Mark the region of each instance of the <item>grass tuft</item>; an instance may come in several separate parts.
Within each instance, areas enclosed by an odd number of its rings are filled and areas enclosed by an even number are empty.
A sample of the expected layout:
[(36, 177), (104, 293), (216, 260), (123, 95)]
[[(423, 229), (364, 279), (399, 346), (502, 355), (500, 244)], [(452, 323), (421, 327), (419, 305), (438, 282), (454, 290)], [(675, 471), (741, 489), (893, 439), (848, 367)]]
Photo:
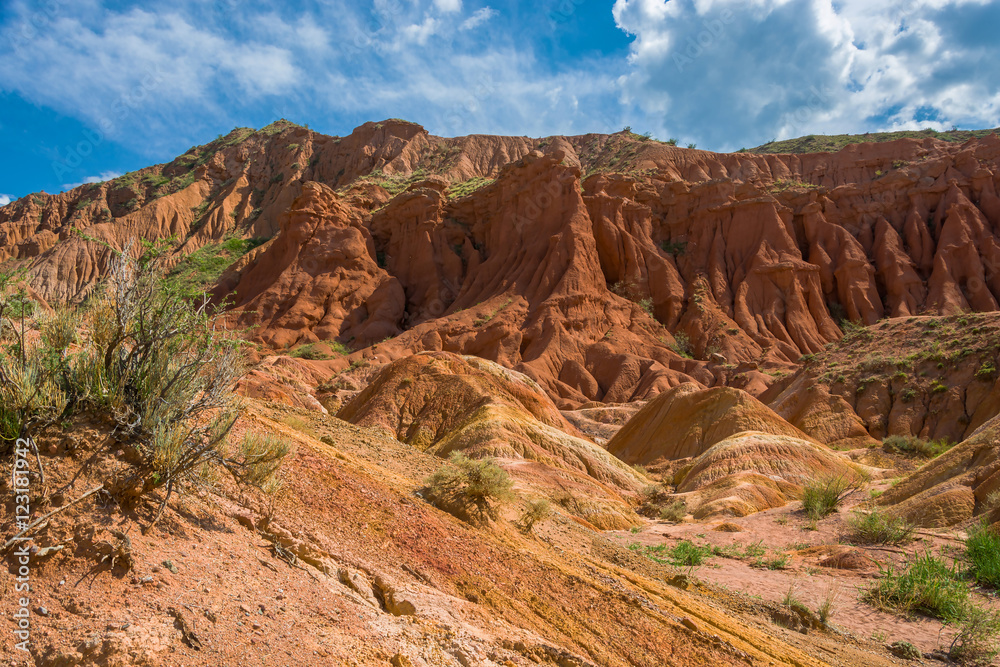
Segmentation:
[(849, 531), (847, 535), (847, 540), (856, 544), (891, 545), (900, 545), (912, 541), (915, 527), (904, 518), (892, 515), (882, 508), (877, 507), (868, 512), (855, 512), (848, 521)]

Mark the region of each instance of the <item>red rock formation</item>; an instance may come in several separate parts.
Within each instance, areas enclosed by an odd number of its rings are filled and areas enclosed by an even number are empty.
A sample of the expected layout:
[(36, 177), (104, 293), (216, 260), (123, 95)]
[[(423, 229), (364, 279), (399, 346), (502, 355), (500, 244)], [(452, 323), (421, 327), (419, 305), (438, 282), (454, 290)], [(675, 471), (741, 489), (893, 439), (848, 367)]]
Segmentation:
[[(254, 133), (242, 129), (165, 165), (60, 195), (28, 197), (0, 209), (0, 256), (29, 265), (33, 286), (44, 300), (80, 299), (103, 274), (108, 260), (105, 248), (72, 236), (75, 228), (119, 246), (129, 237), (181, 237), (180, 253), (218, 242), (227, 234), (276, 238), (223, 277), (218, 292), (235, 288), (240, 323), (257, 326), (256, 338), (278, 349), (301, 342), (335, 339), (359, 349), (404, 331), (385, 351), (392, 358), (422, 350), (443, 350), (480, 355), (533, 376), (563, 405), (644, 399), (685, 380), (714, 385), (735, 381), (725, 363), (789, 364), (839, 338), (839, 317), (870, 324), (883, 317), (996, 309), (1000, 299), (1000, 197), (1000, 139), (992, 136), (957, 145), (931, 139), (850, 146), (835, 154), (793, 155), (714, 154), (639, 140), (625, 133), (535, 140), (519, 137), (437, 138), (410, 122), (365, 123), (348, 137), (333, 138), (285, 123)], [(497, 179), (465, 196), (452, 197), (448, 188), (473, 177)], [(741, 385), (758, 392), (772, 380), (761, 373)], [(685, 334), (678, 345), (670, 332)]]

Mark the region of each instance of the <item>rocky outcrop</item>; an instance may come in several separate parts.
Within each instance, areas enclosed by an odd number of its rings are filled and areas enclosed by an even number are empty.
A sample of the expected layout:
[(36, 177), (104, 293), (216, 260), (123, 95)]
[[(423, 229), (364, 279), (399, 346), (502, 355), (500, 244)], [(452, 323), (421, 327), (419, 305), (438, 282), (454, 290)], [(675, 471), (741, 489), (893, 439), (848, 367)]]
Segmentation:
[(108, 249), (73, 234), (75, 229), (119, 248), (130, 238), (181, 238), (177, 253), (190, 252), (231, 235), (274, 240), (219, 281), (218, 294), (235, 289), (238, 321), (274, 350), (305, 342), (336, 340), (359, 350), (396, 335), (385, 351), (391, 359), (427, 349), (480, 355), (530, 375), (567, 409), (590, 401), (640, 401), (687, 380), (710, 386), (733, 383), (758, 393), (774, 382), (766, 373), (736, 379), (727, 365), (752, 364), (786, 368), (804, 354), (816, 353), (841, 336), (840, 318), (869, 325), (884, 317), (994, 310), (1000, 302), (1000, 196), (1000, 139), (992, 135), (957, 145), (929, 138), (856, 145), (834, 154), (778, 155), (722, 154), (682, 149), (622, 133), (536, 140), (520, 137), (435, 138), (415, 124), (395, 120), (362, 125), (348, 137), (329, 137), (283, 122), (256, 132), (240, 129), (167, 164), (55, 196), (29, 196), (0, 209), (0, 257), (26, 266), (43, 300), (79, 300), (104, 275)]

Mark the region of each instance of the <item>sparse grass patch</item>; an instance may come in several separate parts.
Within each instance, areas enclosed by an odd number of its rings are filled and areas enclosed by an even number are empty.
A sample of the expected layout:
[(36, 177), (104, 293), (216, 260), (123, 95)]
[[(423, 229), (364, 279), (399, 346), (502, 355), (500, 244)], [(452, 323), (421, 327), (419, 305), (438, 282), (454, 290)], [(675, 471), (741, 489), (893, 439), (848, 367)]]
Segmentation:
[(968, 589), (960, 578), (956, 563), (950, 567), (927, 551), (899, 570), (891, 565), (881, 569), (881, 578), (863, 593), (861, 599), (879, 609), (906, 615), (918, 613), (951, 622), (958, 621), (965, 617), (968, 607)]
[(855, 512), (848, 521), (849, 531), (847, 535), (848, 541), (857, 544), (894, 545), (905, 544), (912, 540), (915, 527), (903, 518), (889, 514), (886, 510), (876, 507), (868, 512)]
[(678, 567), (687, 567), (691, 568), (703, 565), (713, 554), (713, 549), (708, 546), (699, 546), (688, 540), (683, 540), (671, 547), (665, 544), (642, 547), (637, 543), (630, 544), (629, 548), (642, 554), (658, 563), (672, 565)]
[(951, 444), (943, 440), (934, 440), (930, 441), (912, 436), (895, 435), (886, 437), (883, 441), (883, 450), (888, 453), (896, 453), (911, 454), (930, 459), (938, 456), (951, 448)]
[(969, 576), (981, 585), (1000, 590), (1000, 531), (984, 522), (970, 531), (965, 542), (966, 558), (969, 568)]
[(803, 508), (810, 519), (819, 520), (837, 511), (845, 498), (851, 493), (861, 487), (861, 482), (852, 476), (842, 475), (823, 478), (811, 481), (804, 486), (802, 502)]
[(830, 618), (832, 618), (834, 611), (834, 606), (839, 596), (839, 589), (834, 585), (830, 585), (824, 598), (817, 609), (817, 614), (821, 621), (824, 625), (828, 624)]
[(242, 239), (235, 237), (230, 237), (219, 243), (205, 246), (186, 256), (167, 274), (166, 280), (183, 293), (201, 293), (216, 282), (229, 266), (246, 253), (264, 243), (266, 239)]
[(480, 189), (493, 183), (495, 179), (479, 177), (475, 177), (471, 179), (450, 185), (447, 191), (448, 196), (455, 199), (467, 196)]

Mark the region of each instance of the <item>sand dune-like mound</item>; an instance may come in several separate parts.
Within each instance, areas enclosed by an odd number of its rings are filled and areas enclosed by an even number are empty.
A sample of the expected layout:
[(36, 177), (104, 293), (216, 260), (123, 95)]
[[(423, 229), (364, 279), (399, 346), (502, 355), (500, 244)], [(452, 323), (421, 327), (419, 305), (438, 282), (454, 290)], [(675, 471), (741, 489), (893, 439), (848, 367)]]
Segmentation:
[(628, 464), (659, 467), (671, 462), (701, 455), (714, 445), (735, 434), (746, 431), (755, 431), (809, 440), (807, 435), (784, 420), (773, 411), (745, 392), (725, 387), (704, 389), (692, 383), (687, 383), (660, 394), (624, 425), (607, 444), (608, 451)]
[(997, 494), (1000, 490), (1000, 417), (995, 417), (969, 438), (924, 466), (884, 494), (881, 499), (882, 504), (887, 505), (897, 513), (923, 527), (943, 527), (957, 525), (976, 517), (985, 517), (994, 522), (1000, 518), (997, 511), (1000, 507)]
[(602, 527), (621, 527), (635, 520), (627, 500), (647, 482), (640, 474), (579, 434), (532, 379), (485, 360), (442, 352), (414, 355), (388, 364), (365, 389), (344, 405), (337, 417), (361, 426), (378, 426), (419, 450), (445, 457), (456, 451), (474, 458), (494, 457), (522, 484), (553, 499), (572, 497), (591, 524)]
[(805, 484), (811, 481), (835, 477), (855, 478), (864, 474), (863, 470), (845, 458), (814, 442), (789, 436), (750, 431), (733, 435), (717, 443), (674, 476), (677, 492), (686, 495), (688, 507), (697, 519), (718, 515), (743, 516), (783, 505), (800, 497)]

